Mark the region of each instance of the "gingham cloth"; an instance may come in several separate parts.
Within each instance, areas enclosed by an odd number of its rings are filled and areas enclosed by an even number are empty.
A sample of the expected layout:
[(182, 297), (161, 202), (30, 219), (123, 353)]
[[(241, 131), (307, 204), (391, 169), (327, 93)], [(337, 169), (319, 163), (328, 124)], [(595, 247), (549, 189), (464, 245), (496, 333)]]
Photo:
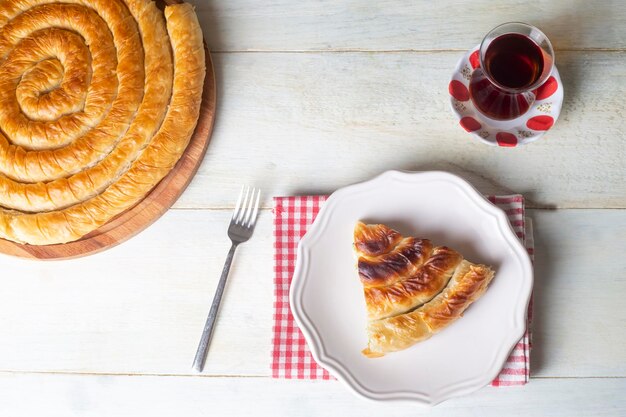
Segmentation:
[[(294, 270), (298, 243), (314, 220), (327, 196), (299, 196), (297, 197), (274, 197), (274, 241), (275, 289), (273, 343), (271, 368), (273, 378), (302, 379), (334, 379), (331, 375), (313, 360), (303, 335), (295, 323), (289, 307), (289, 290)], [(492, 386), (502, 386), (523, 385), (529, 381), (529, 357), (531, 345), (530, 334), (530, 326), (532, 315), (532, 299), (528, 310), (527, 329), (524, 335), (512, 351), (499, 376), (492, 382)], [(520, 195), (488, 196), (490, 201), (505, 211), (518, 237), (523, 241), (532, 260), (534, 253), (534, 245), (531, 220), (525, 217), (524, 198)]]

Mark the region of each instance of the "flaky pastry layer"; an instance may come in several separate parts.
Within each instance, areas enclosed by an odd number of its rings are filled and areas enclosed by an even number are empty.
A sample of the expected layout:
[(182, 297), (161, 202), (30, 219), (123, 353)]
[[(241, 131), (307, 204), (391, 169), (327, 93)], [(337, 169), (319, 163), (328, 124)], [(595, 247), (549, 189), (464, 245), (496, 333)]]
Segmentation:
[(18, 242), (41, 245), (67, 242), (78, 239), (139, 202), (174, 166), (186, 147), (198, 121), (205, 74), (205, 58), (201, 31), (193, 7), (188, 4), (168, 6), (163, 14), (151, 0), (66, 0), (56, 3), (49, 0), (0, 1), (0, 109), (0, 237)]
[[(404, 238), (397, 232), (383, 225), (366, 225), (359, 222), (355, 228), (355, 251), (359, 259), (358, 264), (359, 275), (364, 286), (364, 292), (369, 321), (368, 328), (368, 346), (362, 353), (369, 357), (378, 357), (387, 353), (404, 349), (416, 343), (427, 339), (459, 318), (468, 307), (483, 294), (495, 274), (489, 266), (474, 264), (466, 260), (457, 252), (446, 247), (435, 247), (424, 244), (425, 252), (410, 259), (403, 254), (402, 243), (415, 238)], [(375, 270), (387, 272), (380, 273), (376, 280), (371, 280), (369, 272), (372, 268), (371, 264), (381, 264)], [(367, 272), (364, 277), (361, 268), (363, 258), (368, 260)], [(376, 248), (365, 252), (363, 248)], [(405, 261), (398, 261), (404, 256)]]

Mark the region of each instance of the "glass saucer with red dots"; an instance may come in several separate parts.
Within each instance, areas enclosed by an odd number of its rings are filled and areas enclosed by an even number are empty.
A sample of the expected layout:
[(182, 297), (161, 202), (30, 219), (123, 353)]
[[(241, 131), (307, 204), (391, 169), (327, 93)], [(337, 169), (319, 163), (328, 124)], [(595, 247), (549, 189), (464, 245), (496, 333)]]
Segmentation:
[(460, 126), (474, 137), (486, 144), (505, 147), (513, 147), (533, 142), (545, 134), (555, 123), (560, 113), (563, 100), (563, 86), (557, 69), (554, 65), (552, 73), (545, 83), (535, 91), (535, 101), (527, 112), (515, 119), (502, 121), (492, 119), (479, 112), (470, 98), (469, 85), (473, 70), (480, 65), (479, 55), (479, 45), (466, 53), (458, 62), (448, 87), (450, 96), (451, 109), (456, 116)]

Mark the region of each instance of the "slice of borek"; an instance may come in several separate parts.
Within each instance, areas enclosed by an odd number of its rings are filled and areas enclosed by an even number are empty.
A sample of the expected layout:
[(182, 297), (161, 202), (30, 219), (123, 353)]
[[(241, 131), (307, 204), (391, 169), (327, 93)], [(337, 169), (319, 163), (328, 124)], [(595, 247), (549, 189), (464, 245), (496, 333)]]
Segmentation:
[(369, 324), (368, 329), (369, 343), (363, 354), (369, 357), (375, 357), (406, 348), (431, 336), (461, 316), (464, 310), (483, 293), (493, 276), (493, 272), (489, 266), (473, 264), (467, 261), (457, 252), (444, 246), (434, 246), (430, 240), (404, 236), (383, 224), (368, 225), (358, 222), (354, 231), (354, 247), (357, 258), (357, 269), (363, 287)]

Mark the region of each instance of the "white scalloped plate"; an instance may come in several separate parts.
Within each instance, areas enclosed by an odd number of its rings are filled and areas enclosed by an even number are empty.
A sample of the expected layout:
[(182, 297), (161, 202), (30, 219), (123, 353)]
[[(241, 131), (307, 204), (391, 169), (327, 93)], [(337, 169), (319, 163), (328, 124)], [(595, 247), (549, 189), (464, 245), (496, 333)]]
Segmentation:
[[(316, 362), (362, 397), (374, 400), (411, 401), (427, 405), (433, 405), (450, 398), (472, 392), (490, 383), (498, 374), (510, 352), (525, 330), (525, 316), (533, 281), (530, 259), (512, 229), (504, 212), (490, 203), (463, 179), (445, 172), (410, 173), (389, 171), (371, 180), (338, 190), (327, 200), (312, 226), (300, 243), (295, 271), (290, 291), (290, 303), (293, 314), (308, 343)], [(374, 359), (365, 358), (360, 352), (366, 345), (366, 316), (361, 284), (356, 273), (352, 244), (354, 224), (359, 220), (388, 224), (404, 234), (430, 238), (437, 244), (450, 246), (463, 254), (468, 260), (493, 265), (497, 273), (487, 292), (468, 309), (463, 317), (435, 336), (406, 350)]]

